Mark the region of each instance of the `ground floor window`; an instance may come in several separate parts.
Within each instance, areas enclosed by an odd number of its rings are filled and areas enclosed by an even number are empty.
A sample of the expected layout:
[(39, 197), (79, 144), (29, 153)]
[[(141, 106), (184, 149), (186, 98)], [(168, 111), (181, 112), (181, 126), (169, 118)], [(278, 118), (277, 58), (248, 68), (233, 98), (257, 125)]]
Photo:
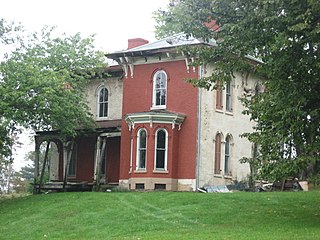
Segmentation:
[(228, 136), (226, 137), (225, 146), (225, 162), (224, 171), (225, 175), (231, 175), (230, 157), (230, 136)]
[(147, 144), (147, 133), (145, 129), (140, 129), (138, 133), (137, 140), (137, 163), (136, 168), (137, 170), (142, 169), (146, 169), (146, 162)]
[(214, 174), (220, 174), (221, 172), (221, 165), (220, 167), (221, 163), (221, 135), (222, 134), (218, 133), (215, 138), (215, 148), (214, 165)]
[(168, 134), (166, 130), (164, 129), (158, 129), (156, 133), (155, 150), (155, 169), (158, 170), (167, 170), (167, 146), (168, 142), (167, 138)]

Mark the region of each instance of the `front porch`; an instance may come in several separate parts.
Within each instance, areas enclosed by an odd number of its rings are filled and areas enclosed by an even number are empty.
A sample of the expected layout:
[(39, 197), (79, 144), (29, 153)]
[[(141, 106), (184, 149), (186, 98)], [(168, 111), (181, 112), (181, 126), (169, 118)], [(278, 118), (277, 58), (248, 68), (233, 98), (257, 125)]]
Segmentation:
[[(44, 191), (98, 191), (116, 186), (119, 181), (120, 155), (120, 146), (121, 130), (119, 122), (115, 122), (113, 126), (109, 126), (105, 128), (101, 128), (90, 131), (80, 131), (76, 137), (72, 138), (62, 137), (57, 131), (37, 132), (35, 139), (35, 168), (33, 190), (35, 194)], [(44, 143), (46, 143), (46, 148), (44, 148)]]

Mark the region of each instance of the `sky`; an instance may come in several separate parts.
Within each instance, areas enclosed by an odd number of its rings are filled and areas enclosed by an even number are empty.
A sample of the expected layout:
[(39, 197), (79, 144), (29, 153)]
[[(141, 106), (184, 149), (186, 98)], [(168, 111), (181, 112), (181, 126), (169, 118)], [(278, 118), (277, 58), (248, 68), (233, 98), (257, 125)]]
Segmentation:
[[(155, 40), (154, 27), (155, 21), (152, 17), (152, 13), (160, 8), (165, 9), (170, 0), (0, 0), (0, 18), (4, 18), (7, 21), (11, 21), (20, 22), (29, 31), (39, 31), (44, 25), (57, 26), (57, 31), (71, 35), (80, 32), (83, 37), (95, 34), (96, 46), (98, 49), (108, 53), (127, 48), (127, 40), (133, 38), (143, 38), (151, 42)], [(24, 144), (22, 148), (17, 149), (14, 162), (14, 168), (17, 170), (27, 163), (23, 161), (25, 153), (34, 149), (33, 145), (29, 139), (34, 133), (22, 134), (20, 140)]]

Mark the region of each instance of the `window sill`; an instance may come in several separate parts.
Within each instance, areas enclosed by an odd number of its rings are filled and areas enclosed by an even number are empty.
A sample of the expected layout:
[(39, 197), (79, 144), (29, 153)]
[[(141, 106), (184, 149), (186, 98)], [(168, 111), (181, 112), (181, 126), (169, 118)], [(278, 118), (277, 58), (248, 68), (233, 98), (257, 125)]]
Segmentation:
[(224, 175), (224, 178), (227, 179), (232, 179), (232, 176), (230, 175)]
[(233, 116), (233, 112), (229, 111), (226, 111), (225, 114), (228, 115)]
[(218, 113), (224, 114), (222, 113), (224, 113), (222, 109), (218, 109), (214, 110)]
[(138, 169), (133, 171), (135, 172), (133, 173), (147, 173), (147, 170), (145, 169)]
[(165, 110), (166, 109), (166, 105), (162, 105), (160, 106), (153, 106), (149, 109), (152, 110)]
[(219, 174), (214, 174), (214, 177), (217, 178), (221, 178), (223, 177)]
[(110, 118), (108, 117), (100, 117), (98, 118), (97, 116), (96, 121), (101, 121), (110, 120)]
[(166, 174), (169, 172), (166, 170), (155, 169), (154, 171), (153, 169), (153, 173), (157, 173)]

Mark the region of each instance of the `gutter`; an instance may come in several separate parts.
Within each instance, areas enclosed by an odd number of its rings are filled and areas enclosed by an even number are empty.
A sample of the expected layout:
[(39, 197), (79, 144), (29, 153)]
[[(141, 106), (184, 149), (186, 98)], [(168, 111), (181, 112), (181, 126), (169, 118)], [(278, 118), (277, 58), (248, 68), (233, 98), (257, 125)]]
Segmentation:
[[(200, 145), (201, 127), (201, 105), (202, 89), (200, 88), (198, 88), (198, 110), (197, 117), (198, 121), (197, 126), (197, 146), (196, 165), (196, 188), (195, 190), (199, 188), (200, 169)], [(200, 80), (202, 77), (202, 66), (199, 66), (198, 71), (198, 76)]]

